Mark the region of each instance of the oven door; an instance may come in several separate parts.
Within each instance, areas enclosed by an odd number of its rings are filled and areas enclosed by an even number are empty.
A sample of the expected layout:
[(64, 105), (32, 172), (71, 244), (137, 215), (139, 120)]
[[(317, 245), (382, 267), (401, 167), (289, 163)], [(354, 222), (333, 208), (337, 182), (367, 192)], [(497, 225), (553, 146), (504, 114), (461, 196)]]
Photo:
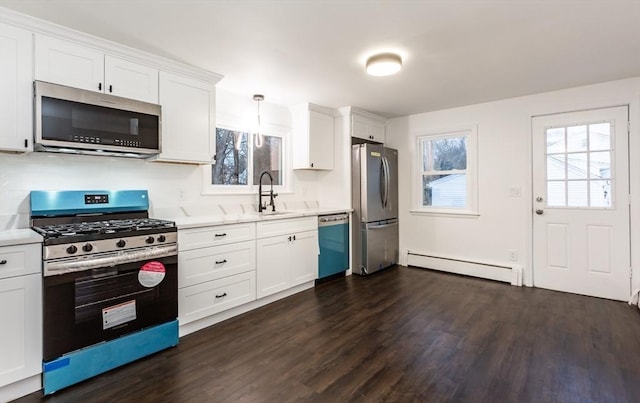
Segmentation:
[(155, 259), (44, 277), (44, 346), (44, 361), (49, 361), (62, 355), (103, 341), (111, 340), (126, 334), (176, 319), (178, 310), (177, 303), (177, 255)]

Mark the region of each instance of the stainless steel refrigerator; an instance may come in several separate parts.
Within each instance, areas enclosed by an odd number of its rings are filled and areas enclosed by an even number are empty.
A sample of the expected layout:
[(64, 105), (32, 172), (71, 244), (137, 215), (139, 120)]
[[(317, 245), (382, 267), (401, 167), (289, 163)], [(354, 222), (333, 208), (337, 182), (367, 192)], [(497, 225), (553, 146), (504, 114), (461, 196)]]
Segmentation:
[(352, 271), (357, 274), (364, 275), (370, 274), (396, 264), (399, 256), (398, 223), (398, 159), (397, 150), (384, 147), (378, 144), (357, 144), (352, 146), (352, 205), (354, 210), (353, 221), (353, 254)]

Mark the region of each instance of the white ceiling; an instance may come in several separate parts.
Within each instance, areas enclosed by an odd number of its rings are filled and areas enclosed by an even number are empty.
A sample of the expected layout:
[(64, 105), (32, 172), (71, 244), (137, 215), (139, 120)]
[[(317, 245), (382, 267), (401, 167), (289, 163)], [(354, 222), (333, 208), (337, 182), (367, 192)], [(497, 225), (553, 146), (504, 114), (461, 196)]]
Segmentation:
[[(286, 105), (308, 102), (334, 108), (351, 105), (390, 116), (405, 115), (617, 79), (640, 76), (640, 0), (634, 0), (423, 0), (370, 1), (362, 0), (253, 0), (220, 1), (168, 0), (0, 0), (0, 5), (81, 31), (174, 59), (225, 75), (219, 87), (242, 94), (264, 93), (268, 102)], [(365, 75), (363, 65), (366, 56), (378, 50), (396, 50), (404, 56), (404, 68), (398, 75), (390, 77), (370, 77)]]

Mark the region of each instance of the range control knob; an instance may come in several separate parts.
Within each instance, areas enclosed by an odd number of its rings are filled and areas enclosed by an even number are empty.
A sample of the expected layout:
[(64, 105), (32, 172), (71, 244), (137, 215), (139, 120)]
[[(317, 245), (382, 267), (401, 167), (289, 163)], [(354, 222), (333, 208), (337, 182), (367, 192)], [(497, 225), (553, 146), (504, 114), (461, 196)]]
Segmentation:
[(69, 245), (71, 246), (67, 247), (66, 252), (69, 254), (73, 254), (77, 252), (77, 247), (74, 245)]
[(93, 250), (93, 246), (89, 243), (86, 243), (82, 248), (83, 251), (85, 252), (89, 252)]
[(126, 242), (125, 241), (121, 239), (122, 240), (117, 241), (116, 246), (120, 248), (124, 247), (126, 244)]
[(160, 235), (159, 237), (158, 235), (157, 241), (160, 242), (165, 242), (166, 240), (166, 239), (165, 235)]
[(151, 244), (155, 242), (155, 240), (153, 236), (149, 236), (145, 241), (147, 244)]

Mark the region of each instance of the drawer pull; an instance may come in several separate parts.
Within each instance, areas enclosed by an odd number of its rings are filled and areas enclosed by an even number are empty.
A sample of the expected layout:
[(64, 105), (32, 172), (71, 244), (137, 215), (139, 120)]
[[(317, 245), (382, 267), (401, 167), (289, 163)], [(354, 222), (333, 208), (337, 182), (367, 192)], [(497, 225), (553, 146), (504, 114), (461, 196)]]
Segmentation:
[(228, 295), (227, 294), (225, 291), (225, 293), (216, 295), (215, 298), (222, 298)]
[(0, 265), (2, 265), (7, 264), (7, 260), (2, 259), (4, 260), (0, 260)]
[(225, 259), (219, 261), (215, 261), (215, 264), (222, 264), (227, 263), (227, 260)]
[(215, 234), (216, 239), (217, 238), (220, 237), (224, 237), (227, 236), (227, 233), (224, 233), (220, 234)]

